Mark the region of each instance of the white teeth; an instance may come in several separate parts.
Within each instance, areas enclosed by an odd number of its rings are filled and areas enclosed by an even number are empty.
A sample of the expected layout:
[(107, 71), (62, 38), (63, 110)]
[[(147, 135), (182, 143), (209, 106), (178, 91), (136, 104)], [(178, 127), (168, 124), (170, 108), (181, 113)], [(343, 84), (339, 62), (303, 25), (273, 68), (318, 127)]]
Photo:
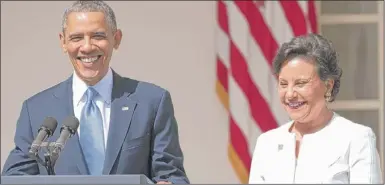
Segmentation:
[(96, 57), (88, 58), (80, 58), (81, 61), (85, 63), (89, 63), (94, 62), (99, 58), (97, 55)]
[(298, 108), (304, 104), (303, 102), (291, 102), (293, 103), (288, 103), (288, 105), (292, 108)]

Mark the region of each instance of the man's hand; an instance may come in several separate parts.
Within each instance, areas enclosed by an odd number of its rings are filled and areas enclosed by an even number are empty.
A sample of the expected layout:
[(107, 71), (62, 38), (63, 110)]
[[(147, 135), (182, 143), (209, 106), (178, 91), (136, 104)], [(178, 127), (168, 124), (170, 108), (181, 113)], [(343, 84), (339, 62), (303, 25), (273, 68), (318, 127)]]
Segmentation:
[(164, 181), (161, 181), (157, 182), (157, 184), (173, 184), (170, 182)]

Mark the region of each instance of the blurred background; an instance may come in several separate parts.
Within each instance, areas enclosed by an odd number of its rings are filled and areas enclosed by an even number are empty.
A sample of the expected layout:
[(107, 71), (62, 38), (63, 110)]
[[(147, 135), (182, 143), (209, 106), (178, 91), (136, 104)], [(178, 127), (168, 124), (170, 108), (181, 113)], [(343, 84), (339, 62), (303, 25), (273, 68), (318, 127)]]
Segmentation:
[[(313, 32), (321, 33), (332, 41), (339, 54), (340, 64), (343, 69), (343, 73), (340, 92), (335, 102), (330, 105), (336, 112), (358, 123), (370, 126), (378, 136), (377, 146), (383, 164), (384, 158), (384, 98), (383, 25), (383, 1), (280, 1), (253, 1), (246, 2), (198, 1), (194, 2), (160, 1), (138, 1), (118, 2), (108, 1), (117, 16), (118, 25), (123, 31), (122, 45), (112, 58), (112, 66), (120, 75), (154, 83), (168, 89), (171, 93), (179, 126), (181, 144), (185, 157), (185, 168), (192, 183), (241, 183), (246, 181), (252, 153), (257, 136), (270, 127), (278, 126), (289, 120), (280, 106), (275, 88), (275, 80), (270, 71), (271, 59), (279, 45), (296, 35)], [(1, 168), (9, 152), (14, 146), (13, 139), (16, 122), (20, 112), (22, 102), (29, 97), (67, 78), (72, 72), (72, 67), (66, 55), (62, 52), (59, 42), (62, 14), (71, 1), (45, 2), (1, 1)], [(234, 64), (246, 74), (242, 80), (249, 86), (250, 92), (244, 92), (237, 79), (226, 73)], [(230, 42), (244, 55), (244, 61), (230, 61)], [(233, 121), (228, 120), (231, 114)]]

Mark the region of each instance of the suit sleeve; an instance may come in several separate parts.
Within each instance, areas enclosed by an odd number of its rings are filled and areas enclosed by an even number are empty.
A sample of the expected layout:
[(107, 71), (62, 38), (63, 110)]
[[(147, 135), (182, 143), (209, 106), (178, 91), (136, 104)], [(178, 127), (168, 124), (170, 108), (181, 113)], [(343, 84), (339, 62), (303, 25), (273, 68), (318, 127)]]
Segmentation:
[(376, 148), (376, 138), (371, 128), (367, 128), (367, 130), (363, 133), (359, 133), (355, 139), (351, 142), (350, 149), (349, 161), (350, 167), (350, 184), (382, 184), (382, 176), (379, 158), (379, 155)]
[(20, 115), (17, 122), (16, 128), (16, 132), (14, 138), (15, 147), (10, 153), (4, 165), (2, 175), (39, 175), (39, 169), (36, 161), (28, 157), (29, 148), (33, 141), (33, 133), (32, 133), (28, 109), (27, 101), (24, 101), (22, 107)]
[(153, 180), (157, 182), (160, 181), (166, 181), (171, 182), (175, 184), (186, 184), (190, 183), (187, 177), (183, 164), (183, 154), (180, 146), (178, 133), (178, 129), (177, 122), (174, 115), (174, 111), (172, 101), (169, 92), (165, 91), (161, 99), (157, 112), (154, 124), (152, 140), (153, 151), (152, 152), (152, 168)]
[(264, 134), (262, 134), (258, 137), (253, 154), (250, 170), (249, 179), (249, 184), (264, 184), (265, 182), (263, 170), (264, 166), (265, 168), (263, 153), (264, 148), (263, 145), (264, 141), (263, 140)]

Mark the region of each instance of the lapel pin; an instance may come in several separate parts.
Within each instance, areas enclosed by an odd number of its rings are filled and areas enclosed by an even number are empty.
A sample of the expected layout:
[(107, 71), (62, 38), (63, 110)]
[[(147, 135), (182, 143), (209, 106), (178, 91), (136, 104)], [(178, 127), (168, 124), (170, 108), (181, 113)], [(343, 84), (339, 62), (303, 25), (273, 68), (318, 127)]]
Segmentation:
[(129, 110), (129, 107), (122, 107), (122, 111), (125, 111)]
[(283, 145), (281, 144), (279, 144), (278, 147), (278, 151), (282, 150), (283, 149)]

